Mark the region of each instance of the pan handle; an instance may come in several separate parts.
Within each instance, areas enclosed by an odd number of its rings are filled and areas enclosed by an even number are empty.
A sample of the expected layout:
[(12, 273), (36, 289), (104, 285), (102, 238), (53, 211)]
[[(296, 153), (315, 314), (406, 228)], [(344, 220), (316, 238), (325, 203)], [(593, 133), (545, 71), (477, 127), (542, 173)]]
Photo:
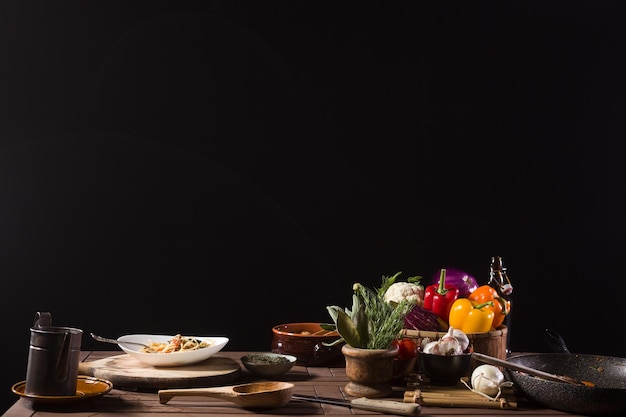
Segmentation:
[(561, 382), (576, 385), (581, 385), (581, 382), (567, 376), (552, 374), (534, 368), (528, 367), (524, 365), (493, 357), (476, 352), (472, 352), (472, 358), (478, 361), (497, 366), (501, 366), (508, 369), (522, 372), (545, 379), (550, 381)]
[(551, 348), (555, 353), (570, 353), (570, 352), (564, 340), (560, 334), (556, 331), (548, 328), (546, 331), (546, 341)]

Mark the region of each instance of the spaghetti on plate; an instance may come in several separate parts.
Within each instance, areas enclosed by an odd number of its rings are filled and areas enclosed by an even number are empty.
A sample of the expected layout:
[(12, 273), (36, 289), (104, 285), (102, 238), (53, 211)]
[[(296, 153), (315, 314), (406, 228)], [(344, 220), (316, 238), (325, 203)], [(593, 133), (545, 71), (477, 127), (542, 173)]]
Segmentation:
[(187, 337), (177, 334), (170, 340), (166, 342), (154, 342), (150, 340), (146, 343), (148, 347), (141, 348), (143, 353), (169, 353), (185, 351), (196, 350), (203, 348), (208, 347), (213, 345), (213, 341), (200, 340), (192, 337)]

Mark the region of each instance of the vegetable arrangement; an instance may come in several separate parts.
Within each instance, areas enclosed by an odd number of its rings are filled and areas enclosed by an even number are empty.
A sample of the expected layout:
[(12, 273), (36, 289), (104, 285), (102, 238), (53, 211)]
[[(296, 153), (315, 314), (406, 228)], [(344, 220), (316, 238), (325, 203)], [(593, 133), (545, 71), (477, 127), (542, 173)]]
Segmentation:
[(329, 345), (345, 343), (353, 347), (368, 349), (385, 349), (392, 346), (398, 346), (398, 359), (409, 359), (416, 356), (418, 347), (410, 338), (403, 337), (401, 333), (402, 329), (408, 329), (430, 331), (448, 331), (445, 338), (429, 347), (437, 350), (454, 346), (454, 351), (464, 351), (468, 347), (459, 341), (468, 341), (466, 334), (488, 332), (500, 326), (511, 309), (511, 303), (494, 288), (487, 284), (479, 286), (475, 278), (463, 270), (452, 268), (441, 268), (426, 288), (421, 283), (422, 276), (409, 277), (406, 281), (396, 281), (401, 272), (389, 277), (383, 275), (381, 287), (372, 289), (358, 283), (353, 284), (352, 308), (343, 308), (336, 305), (327, 305), (327, 310), (334, 323), (321, 324), (324, 330), (336, 330), (340, 337)]
[[(408, 329), (427, 331), (446, 331), (451, 327), (466, 333), (482, 333), (494, 330), (503, 324), (504, 320), (511, 310), (511, 302), (503, 297), (497, 289), (488, 284), (479, 285), (473, 276), (462, 270), (454, 268), (442, 268), (433, 277), (430, 284), (424, 288), (414, 279), (411, 283), (412, 292), (404, 288), (408, 283), (396, 282), (387, 289), (397, 286), (393, 293), (385, 297), (397, 303), (410, 297), (416, 303), (411, 310), (405, 315), (404, 326)], [(423, 288), (423, 297), (416, 295)]]

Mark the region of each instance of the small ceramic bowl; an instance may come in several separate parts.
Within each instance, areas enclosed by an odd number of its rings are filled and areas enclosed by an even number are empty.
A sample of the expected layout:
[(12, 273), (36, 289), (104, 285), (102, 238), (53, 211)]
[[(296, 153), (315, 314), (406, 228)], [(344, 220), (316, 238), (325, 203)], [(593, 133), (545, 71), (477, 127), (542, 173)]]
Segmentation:
[(345, 360), (341, 350), (343, 343), (332, 346), (325, 345), (325, 343), (331, 343), (340, 338), (336, 331), (329, 331), (322, 329), (321, 324), (313, 322), (301, 322), (299, 323), (290, 323), (277, 325), (272, 328), (273, 335), (272, 344), (272, 352), (295, 356), (297, 360), (296, 364), (304, 366), (345, 366)]
[(286, 355), (274, 353), (251, 353), (243, 356), (240, 359), (243, 365), (252, 373), (260, 377), (269, 378), (280, 376), (290, 370), (296, 362), (296, 357), (290, 355)]
[(424, 353), (418, 349), (418, 371), (431, 382), (435, 384), (450, 385), (454, 385), (463, 377), (469, 376), (471, 372), (471, 367), (472, 353), (465, 353), (458, 355), (450, 355), (452, 356), (429, 354)]

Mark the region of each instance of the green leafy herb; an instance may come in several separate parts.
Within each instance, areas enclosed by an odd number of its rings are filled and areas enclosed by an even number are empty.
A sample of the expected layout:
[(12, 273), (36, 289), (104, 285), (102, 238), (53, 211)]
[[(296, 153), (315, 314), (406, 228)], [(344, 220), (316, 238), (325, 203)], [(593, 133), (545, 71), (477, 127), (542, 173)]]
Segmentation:
[(358, 283), (353, 284), (353, 301), (351, 309), (334, 306), (326, 306), (334, 324), (326, 324), (321, 327), (328, 330), (337, 330), (340, 336), (338, 340), (328, 345), (338, 344), (343, 341), (353, 347), (369, 349), (385, 349), (391, 346), (392, 342), (399, 336), (404, 326), (404, 318), (414, 305), (411, 301), (390, 304), (384, 301), (384, 293), (395, 280), (400, 272), (390, 277), (383, 276), (381, 287), (375, 290)]

